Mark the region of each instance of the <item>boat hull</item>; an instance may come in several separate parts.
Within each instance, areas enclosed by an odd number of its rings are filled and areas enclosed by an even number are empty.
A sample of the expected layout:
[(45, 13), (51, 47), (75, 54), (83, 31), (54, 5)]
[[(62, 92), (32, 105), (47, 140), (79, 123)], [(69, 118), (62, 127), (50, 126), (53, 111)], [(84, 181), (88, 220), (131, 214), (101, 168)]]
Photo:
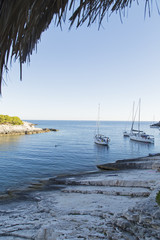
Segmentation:
[(96, 141), (95, 139), (95, 144), (106, 146), (110, 145), (109, 144), (105, 142)]
[(152, 143), (153, 144), (154, 143), (154, 139), (150, 138), (146, 139), (148, 138), (144, 138), (140, 136), (130, 136), (130, 140), (139, 142), (148, 143)]

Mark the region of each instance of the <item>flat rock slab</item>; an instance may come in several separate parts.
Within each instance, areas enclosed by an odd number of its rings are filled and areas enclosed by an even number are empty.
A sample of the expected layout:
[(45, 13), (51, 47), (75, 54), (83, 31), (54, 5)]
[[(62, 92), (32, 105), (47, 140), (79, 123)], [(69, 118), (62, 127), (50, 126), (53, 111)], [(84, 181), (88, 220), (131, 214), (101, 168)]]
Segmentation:
[(143, 157), (134, 159), (122, 160), (118, 160), (114, 163), (110, 163), (99, 165), (97, 165), (98, 168), (104, 170), (113, 171), (129, 169), (152, 169), (156, 168), (156, 169), (160, 168), (160, 155), (158, 154), (155, 155), (146, 157)]
[(160, 173), (155, 169), (138, 169), (130, 170), (127, 169), (116, 172), (101, 171), (93, 173), (83, 174), (79, 175), (53, 178), (43, 182), (48, 186), (48, 191), (31, 191), (26, 194), (25, 200), (17, 200), (5, 202), (1, 202), (0, 209), (0, 239), (10, 240), (13, 239), (19, 240), (23, 239), (48, 240), (62, 240), (66, 239), (71, 240), (92, 240), (96, 239), (115, 240), (140, 240), (145, 239), (156, 240), (160, 239), (160, 207), (156, 204), (155, 199), (156, 194), (160, 187), (159, 181), (160, 177)]

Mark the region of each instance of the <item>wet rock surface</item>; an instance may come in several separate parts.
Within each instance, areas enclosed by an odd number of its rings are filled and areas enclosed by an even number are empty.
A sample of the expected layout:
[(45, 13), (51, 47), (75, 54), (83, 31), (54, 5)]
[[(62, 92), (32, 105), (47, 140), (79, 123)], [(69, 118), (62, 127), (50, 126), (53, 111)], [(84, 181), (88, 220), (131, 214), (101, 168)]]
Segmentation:
[[(100, 239), (117, 240), (156, 240), (160, 239), (160, 209), (155, 200), (156, 195), (160, 188), (160, 173), (151, 167), (150, 169), (129, 169), (117, 171), (105, 171), (79, 175), (53, 178), (45, 181), (43, 191), (41, 191), (41, 184), (36, 183), (39, 187), (39, 191), (31, 191), (26, 194), (26, 198), (5, 201), (1, 201), (0, 208), (0, 239), (10, 240), (14, 239), (18, 240), (22, 239), (49, 240), (64, 240), (62, 239), (75, 240), (84, 239), (89, 240)], [(145, 158), (147, 162), (160, 161), (160, 156), (150, 156)], [(36, 189), (36, 185), (33, 184), (32, 189)]]

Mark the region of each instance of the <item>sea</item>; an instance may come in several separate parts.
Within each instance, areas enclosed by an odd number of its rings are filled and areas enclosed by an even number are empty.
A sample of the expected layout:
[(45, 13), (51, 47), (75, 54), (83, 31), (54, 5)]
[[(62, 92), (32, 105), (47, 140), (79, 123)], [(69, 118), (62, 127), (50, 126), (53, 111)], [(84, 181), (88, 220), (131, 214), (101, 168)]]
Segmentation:
[(150, 128), (150, 122), (141, 122), (141, 129), (147, 133), (155, 136), (155, 143), (153, 144), (140, 143), (132, 141), (127, 137), (123, 137), (123, 131), (131, 129), (131, 122), (113, 121), (104, 121), (100, 122), (100, 132), (111, 139), (109, 147), (97, 145), (94, 142), (94, 137), (96, 130), (96, 121), (66, 121), (26, 120), (35, 124), (37, 127), (46, 128), (55, 128), (59, 131), (29, 135), (9, 136), (0, 137), (0, 193), (3, 193), (9, 190), (14, 190), (26, 187), (37, 181), (42, 180), (61, 175), (75, 174), (98, 171), (97, 165), (113, 162), (117, 160), (134, 158), (139, 157), (146, 156), (150, 154), (160, 153), (160, 132), (158, 128)]

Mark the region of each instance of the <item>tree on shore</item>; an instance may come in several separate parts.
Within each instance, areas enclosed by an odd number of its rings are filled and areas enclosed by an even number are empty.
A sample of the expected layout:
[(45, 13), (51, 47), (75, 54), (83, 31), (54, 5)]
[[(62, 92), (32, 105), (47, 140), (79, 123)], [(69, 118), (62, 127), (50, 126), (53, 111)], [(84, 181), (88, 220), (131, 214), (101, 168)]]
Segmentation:
[(23, 122), (20, 118), (16, 116), (12, 117), (7, 115), (0, 115), (0, 124), (5, 124), (5, 125), (9, 124), (14, 125), (22, 125), (23, 123)]
[[(96, 21), (98, 21), (98, 26), (100, 26), (106, 14), (108, 16), (115, 12), (120, 14), (125, 14), (125, 9), (131, 7), (134, 1), (138, 4), (138, 1), (132, 0), (26, 0), (28, 1), (20, 0), (0, 0), (0, 94), (1, 92), (1, 86), (3, 78), (3, 74), (4, 70), (8, 71), (8, 65), (9, 59), (11, 62), (13, 58), (17, 60), (18, 58), (20, 65), (20, 79), (22, 79), (22, 64), (28, 61), (29, 62), (33, 51), (35, 50), (40, 39), (41, 35), (49, 26), (52, 20), (54, 21), (55, 25), (61, 27), (62, 23), (66, 20), (66, 16), (70, 15), (69, 19), (70, 23), (70, 27), (75, 23), (77, 28), (81, 26), (85, 22), (87, 22), (87, 26), (89, 26)], [(152, 0), (144, 0), (144, 9), (150, 13), (151, 3), (152, 5)]]

